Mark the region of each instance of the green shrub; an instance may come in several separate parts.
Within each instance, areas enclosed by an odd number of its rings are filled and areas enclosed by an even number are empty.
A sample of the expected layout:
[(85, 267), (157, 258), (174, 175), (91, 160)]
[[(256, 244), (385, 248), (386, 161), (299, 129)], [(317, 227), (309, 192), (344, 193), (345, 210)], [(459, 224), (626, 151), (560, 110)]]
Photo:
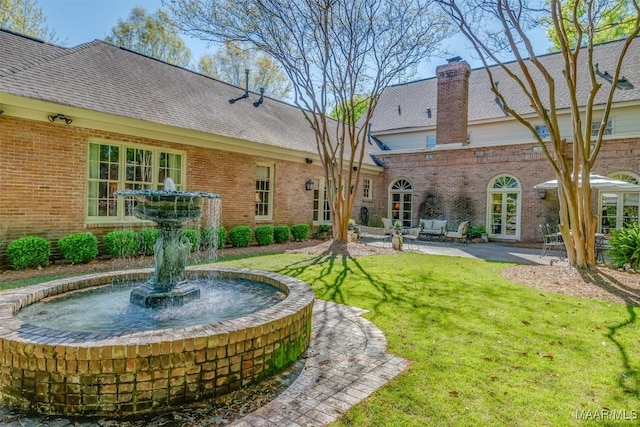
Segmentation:
[(137, 255), (139, 243), (137, 233), (132, 230), (116, 230), (106, 234), (103, 238), (103, 242), (106, 252), (113, 258), (122, 258), (131, 257)]
[(155, 228), (146, 228), (141, 230), (139, 234), (140, 244), (140, 248), (141, 252), (145, 255), (154, 255), (154, 247), (157, 240), (159, 236), (159, 231)]
[(369, 216), (368, 223), (367, 225), (370, 227), (376, 227), (381, 228), (379, 227), (384, 227), (381, 216), (374, 213)]
[(51, 253), (51, 243), (42, 237), (28, 236), (10, 242), (6, 249), (10, 264), (14, 269), (19, 270), (31, 267), (43, 266), (47, 264)]
[(296, 224), (291, 227), (291, 233), (295, 241), (303, 241), (307, 239), (309, 232), (310, 228), (308, 224)]
[(260, 246), (264, 246), (272, 244), (274, 240), (274, 230), (273, 226), (267, 225), (263, 225), (261, 226), (257, 226), (254, 231), (256, 241), (257, 241)]
[(611, 256), (613, 261), (619, 268), (629, 264), (633, 269), (638, 270), (640, 263), (640, 226), (636, 223), (631, 223), (621, 229), (614, 231), (609, 242), (610, 249), (606, 253)]
[(233, 247), (247, 247), (251, 241), (252, 231), (250, 227), (245, 225), (240, 225), (232, 228), (229, 232), (229, 238), (230, 242)]
[(284, 243), (290, 240), (290, 230), (288, 226), (284, 225), (274, 226), (274, 239), (276, 243)]
[(204, 248), (208, 249), (212, 249), (215, 243), (214, 239), (217, 234), (217, 249), (223, 248), (226, 243), (227, 237), (226, 229), (222, 226), (215, 227), (207, 227), (202, 230), (202, 243)]
[(191, 252), (195, 252), (199, 251), (200, 247), (201, 235), (198, 229), (194, 229), (186, 228), (181, 230), (181, 235), (189, 240), (191, 247)]
[(90, 232), (84, 232), (80, 233), (75, 233), (62, 237), (58, 242), (58, 247), (63, 257), (72, 264), (86, 263), (95, 259), (98, 254), (98, 240), (95, 235)]
[(484, 226), (480, 225), (476, 226), (473, 226), (469, 227), (468, 232), (468, 237), (472, 239), (476, 238), (481, 237), (482, 234), (486, 233), (486, 230)]

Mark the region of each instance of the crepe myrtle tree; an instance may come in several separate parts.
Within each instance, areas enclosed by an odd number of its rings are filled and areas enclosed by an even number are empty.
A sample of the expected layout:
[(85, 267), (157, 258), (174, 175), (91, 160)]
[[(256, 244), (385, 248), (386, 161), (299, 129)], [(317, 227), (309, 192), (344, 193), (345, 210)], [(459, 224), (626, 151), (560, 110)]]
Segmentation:
[[(623, 79), (621, 75), (621, 67), (629, 46), (640, 31), (640, 9), (636, 0), (630, 2), (632, 12), (626, 18), (632, 27), (616, 55), (616, 62), (607, 64), (611, 84), (601, 79), (594, 53), (595, 36), (602, 23), (619, 4), (618, 0), (577, 0), (569, 2), (561, 0), (436, 0), (452, 18), (470, 42), (482, 61), (492, 90), (504, 111), (528, 129), (540, 146), (558, 181), (560, 231), (566, 246), (569, 264), (581, 268), (588, 268), (595, 265), (595, 233), (597, 226), (597, 216), (592, 213), (592, 193), (589, 181), (590, 173), (600, 151), (616, 90)], [(552, 24), (559, 41), (559, 54), (562, 59), (562, 72), (559, 76), (545, 66), (536, 53), (527, 32), (543, 23)], [(571, 124), (571, 142), (561, 135), (559, 116), (569, 116)], [(543, 123), (549, 131), (548, 141), (543, 140), (534, 127), (536, 123)], [(592, 132), (592, 123), (601, 123), (596, 132)], [(560, 109), (558, 105), (560, 100), (569, 107)], [(506, 52), (509, 56), (509, 62), (504, 61)], [(509, 86), (511, 91), (502, 90)], [(524, 97), (526, 106), (521, 102)]]
[[(430, 0), (219, 0), (163, 0), (181, 31), (204, 40), (217, 42), (234, 41), (249, 45), (267, 54), (278, 62), (293, 84), (293, 100), (313, 129), (326, 180), (334, 241), (347, 242), (347, 230), (358, 188), (367, 139), (368, 124), (380, 93), (396, 77), (437, 52), (439, 43), (450, 34), (451, 27), (445, 14)], [(358, 110), (358, 103), (370, 101), (370, 107), (357, 122), (354, 116)], [(328, 116), (332, 105), (342, 105), (337, 121)]]

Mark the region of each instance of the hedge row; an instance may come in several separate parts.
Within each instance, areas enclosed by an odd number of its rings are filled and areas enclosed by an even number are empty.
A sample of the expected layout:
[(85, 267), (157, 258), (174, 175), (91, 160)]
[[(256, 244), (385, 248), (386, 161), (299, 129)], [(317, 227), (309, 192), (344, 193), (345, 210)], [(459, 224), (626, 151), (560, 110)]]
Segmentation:
[[(254, 236), (256, 242), (260, 245), (268, 245), (274, 242), (281, 243), (289, 241), (291, 237), (296, 241), (306, 240), (309, 234), (309, 226), (305, 224), (296, 224), (290, 228), (284, 225), (274, 226), (265, 225), (256, 227), (253, 233), (249, 226), (244, 225), (233, 227), (228, 234), (230, 244), (234, 247), (247, 247)], [(154, 254), (154, 246), (159, 236), (158, 231), (154, 228), (146, 228), (137, 233), (132, 230), (117, 230), (107, 233), (103, 238), (103, 242), (106, 252), (113, 258), (133, 257), (139, 254), (150, 255)], [(17, 270), (42, 266), (47, 264), (51, 255), (51, 243), (44, 238), (33, 236), (28, 236), (10, 242), (6, 249), (10, 265)], [(63, 257), (71, 263), (86, 263), (95, 259), (98, 254), (98, 239), (90, 232), (68, 234), (58, 241), (58, 247)], [(193, 229), (183, 229), (182, 234), (190, 243), (193, 251), (204, 249), (223, 248), (227, 240), (227, 231), (223, 226), (217, 227), (206, 227), (201, 230)]]

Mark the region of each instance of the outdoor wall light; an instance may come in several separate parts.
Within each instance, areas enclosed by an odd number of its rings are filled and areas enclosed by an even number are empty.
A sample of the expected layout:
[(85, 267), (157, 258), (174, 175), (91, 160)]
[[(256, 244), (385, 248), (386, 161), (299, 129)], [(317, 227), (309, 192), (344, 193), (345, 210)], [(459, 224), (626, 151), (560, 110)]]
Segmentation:
[(55, 115), (50, 115), (48, 116), (48, 120), (53, 123), (56, 119), (58, 119), (65, 122), (68, 126), (69, 125), (72, 123), (72, 119), (67, 117), (62, 114), (59, 114), (59, 113)]
[(544, 189), (542, 189), (538, 191), (539, 198), (541, 199), (545, 199), (546, 197), (546, 190)]
[(313, 159), (309, 158), (305, 158), (305, 162), (308, 164), (312, 164), (313, 163)]
[(310, 191), (314, 189), (314, 182), (312, 179), (308, 179), (305, 183), (305, 187), (306, 191)]

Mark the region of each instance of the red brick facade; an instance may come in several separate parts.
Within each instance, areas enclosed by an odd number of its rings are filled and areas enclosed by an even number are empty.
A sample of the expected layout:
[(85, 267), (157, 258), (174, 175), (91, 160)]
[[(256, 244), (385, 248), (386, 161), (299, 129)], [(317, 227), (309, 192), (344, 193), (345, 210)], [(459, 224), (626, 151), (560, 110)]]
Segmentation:
[[(274, 165), (274, 181), (273, 219), (257, 224), (290, 225), (298, 223), (312, 223), (313, 203), (313, 191), (305, 191), (305, 180), (323, 175), (320, 164), (282, 160), (187, 145), (183, 145), (59, 124), (12, 118), (6, 115), (0, 115), (0, 180), (3, 189), (0, 193), (0, 265), (6, 265), (5, 247), (12, 240), (29, 235), (44, 237), (54, 243), (52, 249), (56, 258), (55, 242), (61, 237), (72, 232), (91, 231), (99, 237), (124, 224), (87, 224), (85, 218), (88, 139), (93, 138), (180, 150), (186, 154), (187, 164), (186, 170), (187, 190), (218, 193), (222, 199), (221, 222), (228, 229), (236, 225), (248, 225), (255, 228), (255, 191), (256, 163)], [(373, 181), (380, 185), (382, 179), (378, 178)]]
[(467, 141), (468, 109), (469, 83), (470, 66), (464, 61), (453, 61), (437, 67), (436, 72), (438, 79), (437, 91), (438, 95), (437, 100), (437, 144), (461, 143)]
[[(476, 148), (470, 146), (462, 149), (403, 154), (385, 153), (385, 170), (387, 178), (387, 187), (394, 180), (400, 177), (408, 179), (413, 185), (413, 224), (418, 227), (419, 217), (419, 206), (427, 193), (438, 196), (443, 202), (444, 213), (443, 217), (453, 223), (464, 220), (470, 220), (473, 225), (485, 225), (487, 216), (487, 196), (488, 186), (495, 177), (501, 175), (509, 175), (517, 179), (520, 185), (521, 207), (520, 240), (527, 242), (537, 241), (537, 225), (543, 223), (557, 223), (558, 213), (558, 200), (555, 190), (547, 190), (545, 199), (540, 199), (538, 191), (533, 186), (549, 179), (552, 175), (550, 166), (544, 155), (533, 151), (535, 144)], [(595, 172), (606, 175), (619, 171), (638, 172), (640, 149), (640, 138), (605, 141), (594, 168)], [(461, 200), (471, 200), (470, 208), (462, 208), (455, 203)], [(594, 212), (598, 192), (594, 192)], [(468, 211), (472, 211), (472, 215), (467, 217)]]

